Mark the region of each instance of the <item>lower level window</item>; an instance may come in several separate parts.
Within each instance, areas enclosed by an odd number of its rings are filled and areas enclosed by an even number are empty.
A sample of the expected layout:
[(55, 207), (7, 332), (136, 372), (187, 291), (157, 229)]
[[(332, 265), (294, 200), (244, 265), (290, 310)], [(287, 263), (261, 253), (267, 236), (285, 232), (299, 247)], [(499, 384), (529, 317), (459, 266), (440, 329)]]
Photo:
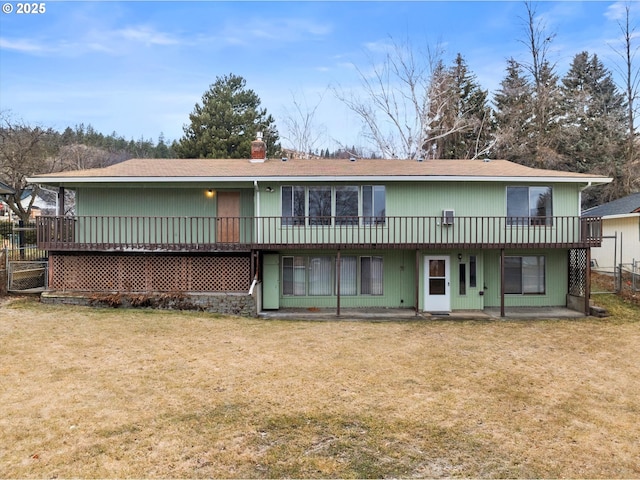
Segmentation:
[(371, 257), (361, 257), (361, 294), (366, 295), (383, 295), (383, 257)]
[[(353, 256), (342, 256), (340, 262), (340, 295), (353, 296), (357, 294), (357, 257)], [(336, 277), (336, 285), (339, 283)]]
[(505, 294), (545, 294), (545, 256), (507, 256), (505, 259)]
[(306, 292), (306, 258), (298, 256), (284, 257), (283, 256), (282, 261), (283, 294), (286, 295), (305, 296)]
[(332, 258), (328, 256), (321, 256), (317, 257), (311, 257), (309, 260), (309, 295), (316, 296), (331, 295), (333, 286), (332, 267)]
[(336, 258), (329, 256), (282, 256), (282, 293), (286, 296), (327, 296), (337, 294), (338, 274), (339, 274), (340, 295), (356, 295), (359, 282), (361, 295), (383, 295), (383, 257), (371, 256), (345, 256), (341, 257), (339, 272), (337, 267)]

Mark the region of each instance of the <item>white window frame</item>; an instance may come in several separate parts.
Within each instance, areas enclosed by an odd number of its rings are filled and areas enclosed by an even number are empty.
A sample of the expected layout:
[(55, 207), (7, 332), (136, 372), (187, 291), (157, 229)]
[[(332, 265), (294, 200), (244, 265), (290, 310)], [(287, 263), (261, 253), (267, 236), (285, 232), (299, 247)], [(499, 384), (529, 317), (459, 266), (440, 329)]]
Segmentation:
[[(553, 200), (554, 194), (552, 186), (542, 185), (512, 185), (506, 187), (506, 207), (507, 225), (511, 226), (536, 225), (553, 226)], [(532, 189), (545, 189), (549, 191), (550, 195), (550, 199), (549, 212), (545, 212), (545, 216), (535, 216), (531, 215), (533, 210), (531, 202)], [(509, 211), (509, 189), (527, 189), (527, 202), (526, 215), (512, 215)]]
[[(520, 291), (506, 291), (509, 287), (505, 282), (505, 294), (510, 295), (546, 295), (546, 281), (547, 277), (546, 272), (546, 257), (543, 255), (509, 255), (505, 257), (505, 277), (507, 276), (506, 272), (507, 268), (506, 264), (509, 259), (520, 259)], [(526, 270), (525, 259), (530, 259), (529, 272), (528, 276)], [(534, 283), (530, 279), (533, 276), (537, 277)], [(532, 271), (532, 266), (536, 266), (536, 271)], [(532, 284), (536, 287), (531, 288)], [(529, 279), (527, 282), (527, 276)]]

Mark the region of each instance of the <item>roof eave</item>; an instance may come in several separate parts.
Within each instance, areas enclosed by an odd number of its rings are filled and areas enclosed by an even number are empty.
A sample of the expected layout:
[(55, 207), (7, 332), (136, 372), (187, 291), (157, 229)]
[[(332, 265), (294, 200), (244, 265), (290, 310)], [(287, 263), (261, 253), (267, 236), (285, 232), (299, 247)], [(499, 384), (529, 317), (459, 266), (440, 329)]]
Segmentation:
[(622, 219), (627, 218), (640, 217), (640, 213), (626, 213), (624, 214), (619, 214), (603, 215), (602, 218), (603, 220)]
[(60, 186), (72, 184), (103, 183), (191, 183), (214, 182), (220, 183), (259, 182), (377, 182), (420, 182), (431, 181), (447, 182), (456, 181), (479, 182), (497, 182), (526, 183), (539, 182), (592, 184), (606, 184), (611, 182), (613, 178), (598, 177), (544, 176), (476, 176), (454, 175), (429, 175), (421, 176), (403, 175), (383, 176), (379, 175), (353, 176), (276, 176), (254, 177), (235, 176), (223, 177), (210, 176), (206, 177), (159, 177), (155, 176), (147, 177), (142, 176), (129, 177), (30, 177), (26, 180), (31, 183)]

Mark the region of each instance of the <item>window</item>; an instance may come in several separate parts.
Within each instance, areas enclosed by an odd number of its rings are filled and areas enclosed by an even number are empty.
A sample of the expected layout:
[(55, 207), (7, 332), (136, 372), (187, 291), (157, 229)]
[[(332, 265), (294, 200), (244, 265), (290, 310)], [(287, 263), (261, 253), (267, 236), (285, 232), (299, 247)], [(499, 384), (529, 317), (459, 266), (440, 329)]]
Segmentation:
[(282, 256), (282, 295), (287, 296), (324, 296), (337, 295), (337, 275), (340, 274), (340, 295), (347, 296), (354, 296), (358, 294), (358, 278), (360, 283), (360, 295), (383, 295), (383, 257), (367, 256), (360, 257), (354, 256), (343, 256), (340, 260), (339, 273), (337, 265), (336, 257), (325, 255)]
[(342, 187), (335, 187), (335, 207), (336, 225), (358, 225), (358, 186), (344, 186)]
[(477, 256), (473, 255), (472, 254), (469, 258), (469, 287), (472, 288), (476, 288), (477, 286)]
[(309, 225), (331, 225), (331, 187), (326, 187), (309, 187), (308, 190), (309, 218)]
[(366, 295), (383, 295), (383, 257), (360, 257), (361, 269), (360, 275), (361, 287), (361, 294)]
[(306, 294), (306, 272), (305, 257), (297, 256), (293, 257), (282, 257), (283, 272), (282, 274), (283, 282), (283, 295), (287, 295), (302, 296)]
[(305, 219), (305, 192), (304, 187), (284, 186), (282, 188), (281, 200), (282, 202), (282, 225), (304, 225)]
[(365, 224), (385, 224), (386, 208), (386, 194), (384, 186), (362, 186), (362, 212)]
[(508, 225), (551, 225), (553, 213), (552, 210), (552, 191), (551, 187), (528, 187), (507, 187), (507, 218)]
[(466, 295), (466, 264), (464, 263), (460, 263), (459, 266), (459, 294), (462, 295)]
[(351, 296), (357, 294), (357, 257), (353, 256), (341, 256), (340, 263), (340, 295)]
[(365, 224), (385, 224), (386, 208), (386, 193), (385, 186), (379, 185), (375, 186), (339, 186), (335, 187), (325, 186), (312, 186), (308, 187), (296, 186), (281, 186), (281, 207), (282, 225), (305, 225), (307, 215), (309, 225), (331, 225), (334, 216), (335, 225), (358, 225), (360, 208), (360, 196), (362, 205), (361, 209)]
[(332, 279), (332, 258), (328, 256), (321, 256), (319, 257), (311, 257), (309, 263), (309, 295), (313, 296), (324, 295), (331, 295), (333, 290)]
[(545, 294), (545, 256), (507, 256), (505, 259), (505, 294)]

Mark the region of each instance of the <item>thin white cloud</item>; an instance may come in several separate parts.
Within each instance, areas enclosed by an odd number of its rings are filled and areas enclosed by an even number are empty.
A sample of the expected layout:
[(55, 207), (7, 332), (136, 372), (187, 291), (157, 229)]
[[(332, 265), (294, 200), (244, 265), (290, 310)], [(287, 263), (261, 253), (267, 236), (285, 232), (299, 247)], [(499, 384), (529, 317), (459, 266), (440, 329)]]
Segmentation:
[(382, 53), (384, 54), (392, 52), (394, 48), (393, 42), (389, 39), (385, 39), (387, 40), (382, 40), (367, 42), (363, 45), (366, 50), (372, 53)]
[(114, 32), (114, 36), (118, 36), (127, 41), (142, 43), (146, 45), (177, 45), (183, 42), (176, 37), (163, 32), (160, 32), (151, 27), (144, 25), (139, 25), (137, 26), (131, 26)]
[(625, 19), (626, 15), (626, 9), (629, 8), (632, 17), (640, 12), (640, 3), (633, 1), (619, 1), (610, 5), (606, 10), (604, 15), (607, 19), (615, 21), (620, 21)]
[(298, 42), (302, 40), (308, 40), (312, 37), (319, 38), (329, 35), (333, 29), (328, 23), (320, 23), (305, 19), (295, 18), (282, 18), (276, 19), (253, 18), (243, 20), (241, 27), (234, 20), (221, 29), (220, 38), (224, 43), (232, 45), (243, 45), (254, 46), (256, 41), (261, 42), (271, 42), (279, 44)]
[(20, 52), (22, 53), (39, 54), (47, 53), (51, 51), (51, 47), (42, 43), (38, 43), (30, 39), (14, 39), (0, 38), (0, 50), (10, 50)]
[(194, 43), (189, 41), (159, 30), (147, 25), (132, 25), (122, 28), (113, 30), (92, 28), (79, 33), (80, 40), (69, 41), (65, 38), (47, 39), (43, 37), (39, 39), (27, 38), (0, 38), (0, 49), (9, 50), (33, 55), (54, 54), (65, 56), (79, 56), (84, 54), (97, 52), (114, 55), (125, 54), (133, 50), (139, 49), (141, 45), (146, 47), (167, 46)]

